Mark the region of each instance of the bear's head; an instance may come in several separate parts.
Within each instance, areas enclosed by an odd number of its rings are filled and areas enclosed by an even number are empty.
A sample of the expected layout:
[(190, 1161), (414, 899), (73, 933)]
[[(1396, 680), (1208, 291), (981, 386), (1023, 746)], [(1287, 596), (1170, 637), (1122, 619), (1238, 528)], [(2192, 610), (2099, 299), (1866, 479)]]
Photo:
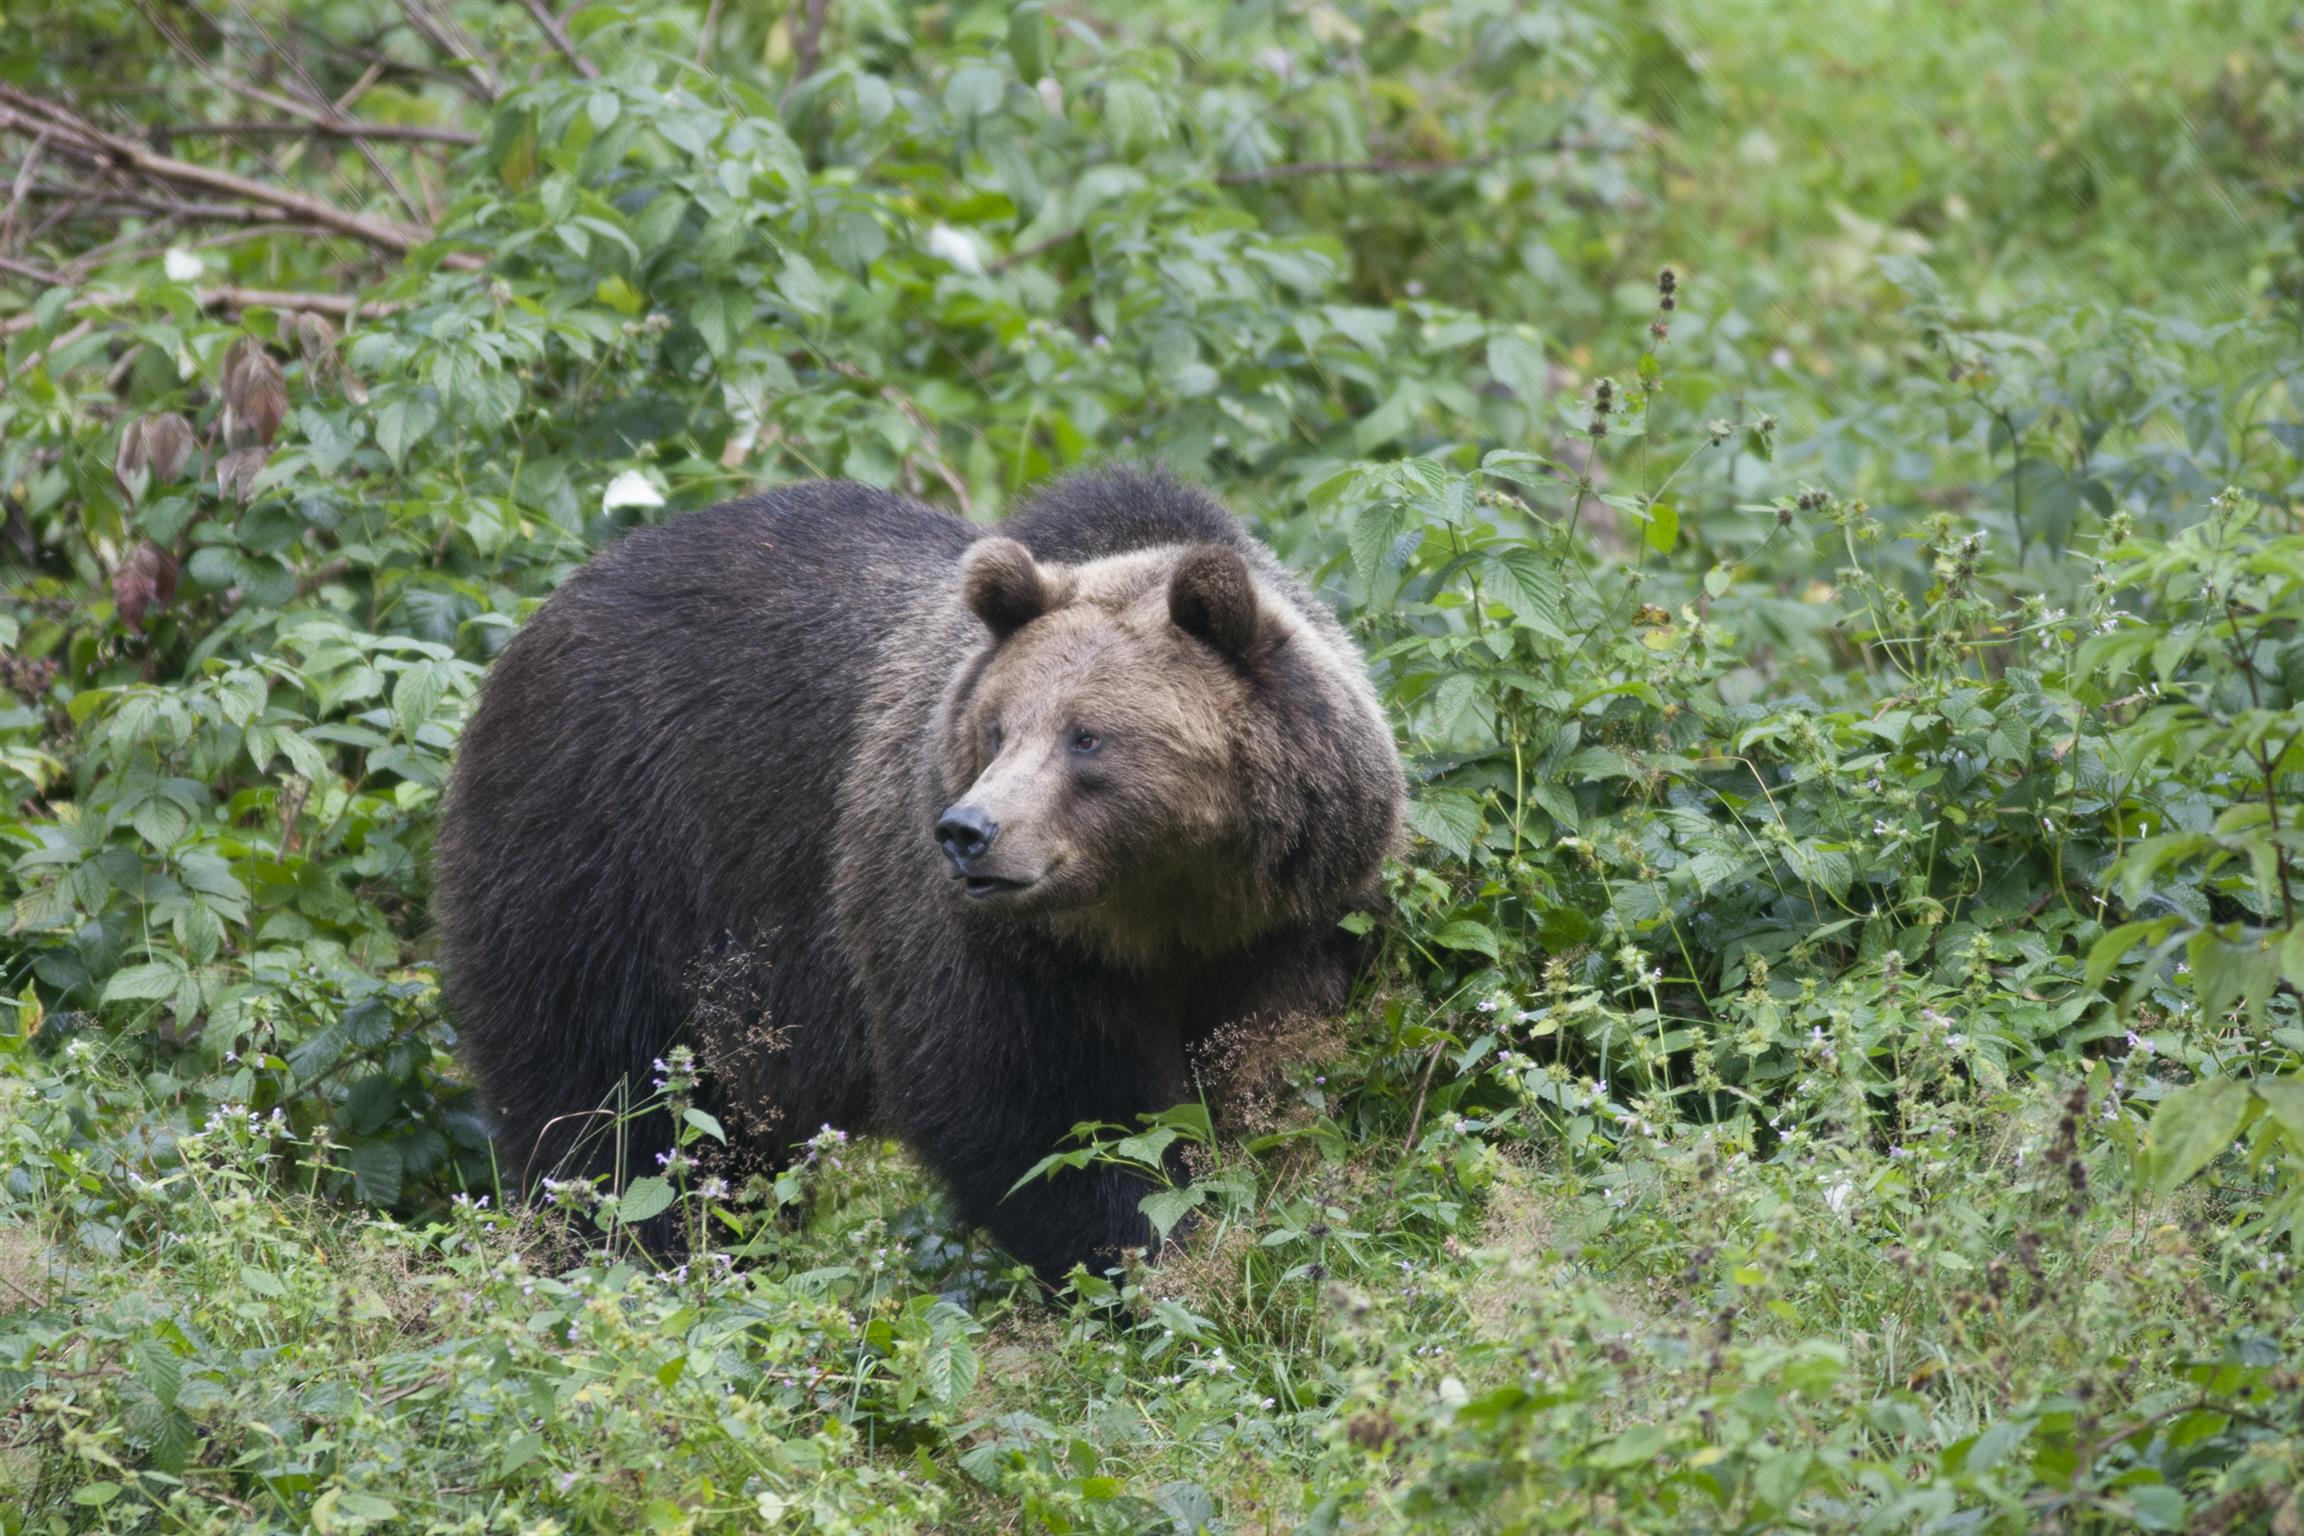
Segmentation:
[(1261, 579), (1240, 551), (1221, 544), (1168, 545), (1074, 565), (1043, 563), (1013, 539), (989, 536), (971, 547), (961, 566), (962, 596), (985, 630), (984, 643), (949, 686), (937, 723), (943, 809), (934, 827), (955, 898), (983, 920), (1033, 923), (1127, 965), (1237, 949), (1282, 923), (1332, 920), (1368, 893), (1397, 836), (1404, 787), (1394, 745), (1358, 657), (1340, 631)]

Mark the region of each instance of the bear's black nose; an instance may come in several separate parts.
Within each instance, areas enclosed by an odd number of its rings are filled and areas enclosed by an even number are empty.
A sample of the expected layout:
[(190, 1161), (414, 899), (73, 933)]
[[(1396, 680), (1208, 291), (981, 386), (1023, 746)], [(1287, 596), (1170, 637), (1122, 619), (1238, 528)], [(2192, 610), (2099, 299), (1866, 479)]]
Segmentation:
[(950, 808), (938, 823), (935, 832), (940, 845), (956, 866), (963, 866), (987, 852), (998, 835), (999, 827), (978, 807), (962, 804)]

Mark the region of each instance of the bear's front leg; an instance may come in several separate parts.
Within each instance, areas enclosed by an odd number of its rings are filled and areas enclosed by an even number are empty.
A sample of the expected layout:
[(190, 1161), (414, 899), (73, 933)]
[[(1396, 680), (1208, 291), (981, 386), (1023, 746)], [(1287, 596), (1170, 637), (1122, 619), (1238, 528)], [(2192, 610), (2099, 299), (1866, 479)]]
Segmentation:
[[(1117, 1262), (1122, 1249), (1150, 1247), (1155, 1237), (1139, 1205), (1156, 1187), (1136, 1171), (1102, 1165), (1056, 1170), (1017, 1185), (1045, 1156), (1072, 1147), (1071, 1129), (1082, 1122), (1102, 1122), (1137, 1131), (1141, 1116), (1169, 1108), (1189, 1095), (1180, 1044), (1169, 1050), (1089, 1021), (1050, 1015), (1068, 1012), (1043, 996), (1006, 1015), (1000, 1039), (959, 1041), (944, 1033), (927, 1037), (951, 1048), (916, 1052), (901, 1086), (882, 1101), (888, 1124), (945, 1180), (961, 1218), (986, 1230), (1003, 1248), (1053, 1286), (1078, 1262), (1097, 1272)], [(1172, 1147), (1170, 1173), (1182, 1178), (1182, 1163)]]

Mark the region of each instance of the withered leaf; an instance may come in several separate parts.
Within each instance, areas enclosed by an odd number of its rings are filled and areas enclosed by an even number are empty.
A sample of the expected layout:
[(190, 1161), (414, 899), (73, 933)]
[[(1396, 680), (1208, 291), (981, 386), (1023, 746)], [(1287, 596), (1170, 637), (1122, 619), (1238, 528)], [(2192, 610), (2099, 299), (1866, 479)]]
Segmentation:
[(141, 542), (114, 572), (111, 585), (116, 607), (123, 625), (132, 633), (143, 634), (147, 614), (164, 609), (174, 600), (178, 576), (178, 562), (175, 555), (148, 540)]
[(123, 432), (116, 453), (114, 468), (116, 482), (127, 499), (132, 503), (138, 498), (137, 477), (150, 467), (149, 451), (146, 445), (146, 422), (142, 417), (130, 422)]
[(254, 338), (242, 336), (226, 354), (222, 380), (225, 409), (225, 433), (228, 444), (236, 448), (259, 444), (268, 446), (277, 435), (286, 413), (285, 385), (278, 365)]
[(158, 481), (173, 481), (183, 474), (196, 448), (195, 436), (189, 421), (179, 413), (167, 412), (151, 416), (144, 421), (144, 447), (151, 470)]
[(216, 469), (219, 494), (234, 497), (244, 505), (255, 493), (257, 479), (268, 462), (269, 452), (262, 444), (253, 444), (230, 451), (218, 459)]

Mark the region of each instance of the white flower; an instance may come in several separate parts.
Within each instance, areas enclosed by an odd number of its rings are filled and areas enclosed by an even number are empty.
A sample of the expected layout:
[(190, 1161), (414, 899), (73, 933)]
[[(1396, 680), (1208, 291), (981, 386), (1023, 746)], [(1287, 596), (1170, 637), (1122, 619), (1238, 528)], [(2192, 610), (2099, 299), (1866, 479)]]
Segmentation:
[(1845, 1214), (1854, 1194), (1852, 1182), (1844, 1180), (1829, 1187), (1825, 1192), (1825, 1204), (1835, 1214)]
[(1034, 89), (1047, 113), (1055, 117), (1062, 117), (1064, 109), (1064, 95), (1060, 83), (1052, 77), (1043, 77), (1035, 85)]
[(628, 507), (651, 508), (663, 506), (665, 498), (650, 480), (639, 470), (625, 470), (611, 480), (603, 495), (602, 505), (604, 512)]
[(939, 223), (930, 230), (925, 244), (928, 253), (945, 261), (961, 271), (973, 275), (983, 275), (985, 268), (976, 241), (969, 233)]
[(165, 252), (163, 265), (166, 276), (173, 282), (193, 282), (203, 275), (205, 268), (203, 260), (193, 252), (180, 247), (171, 247)]

